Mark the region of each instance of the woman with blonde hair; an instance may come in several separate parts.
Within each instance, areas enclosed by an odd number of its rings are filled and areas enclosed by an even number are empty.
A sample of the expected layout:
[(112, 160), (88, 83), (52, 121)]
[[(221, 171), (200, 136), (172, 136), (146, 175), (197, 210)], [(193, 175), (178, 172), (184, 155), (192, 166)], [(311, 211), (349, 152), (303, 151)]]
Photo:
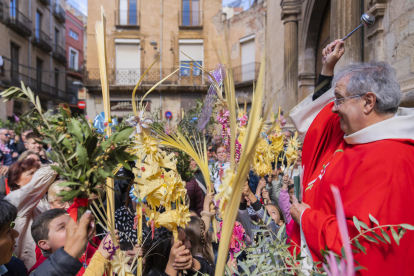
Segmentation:
[(42, 165), (41, 158), (36, 152), (27, 150), (28, 151), (23, 152), (18, 158), (17, 161), (22, 161), (28, 159), (32, 159), (36, 161), (39, 165)]
[(71, 189), (67, 186), (60, 186), (59, 184), (66, 182), (63, 180), (57, 180), (49, 187), (48, 192), (48, 200), (51, 209), (63, 209), (67, 210), (70, 206), (72, 202), (62, 202), (62, 198), (58, 195), (63, 191), (70, 191)]

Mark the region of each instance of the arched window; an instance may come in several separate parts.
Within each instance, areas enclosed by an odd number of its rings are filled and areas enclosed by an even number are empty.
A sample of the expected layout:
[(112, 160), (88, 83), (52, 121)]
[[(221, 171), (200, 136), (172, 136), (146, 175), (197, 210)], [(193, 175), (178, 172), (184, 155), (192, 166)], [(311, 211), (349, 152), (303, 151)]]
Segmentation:
[(315, 65), (315, 75), (316, 77), (315, 82), (315, 86), (322, 68), (322, 50), (331, 42), (330, 33), (330, 29), (331, 1), (329, 0), (326, 4), (324, 11), (323, 16), (319, 30), (316, 48)]

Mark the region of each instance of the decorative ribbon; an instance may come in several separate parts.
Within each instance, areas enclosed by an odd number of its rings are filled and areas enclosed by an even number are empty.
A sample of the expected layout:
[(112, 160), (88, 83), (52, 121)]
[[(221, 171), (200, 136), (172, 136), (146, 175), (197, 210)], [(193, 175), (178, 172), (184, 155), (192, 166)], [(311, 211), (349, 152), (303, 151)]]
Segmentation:
[(153, 123), (153, 119), (148, 117), (145, 117), (145, 113), (144, 111), (140, 111), (139, 114), (139, 116), (131, 116), (125, 121), (127, 125), (135, 127), (135, 130), (132, 135), (138, 134), (142, 133), (142, 128), (149, 129), (152, 123)]
[(78, 212), (78, 208), (81, 207), (87, 207), (88, 205), (88, 198), (75, 198), (73, 204), (69, 207), (67, 211), (74, 221), (77, 222)]
[(104, 134), (107, 125), (109, 125), (109, 127), (114, 127), (111, 129), (115, 130), (114, 126), (119, 124), (116, 118), (110, 119), (109, 124), (106, 122), (105, 121), (105, 114), (106, 113), (102, 112), (96, 116), (93, 122), (93, 126), (96, 128), (98, 133), (100, 134)]
[(131, 191), (130, 189), (129, 195), (132, 201), (136, 202), (134, 203), (139, 203), (140, 199), (139, 201), (139, 195), (137, 191), (135, 191), (134, 187), (131, 187)]
[(117, 252), (115, 251), (120, 247), (115, 245), (112, 241), (113, 240), (107, 240), (109, 234), (111, 233), (108, 233), (105, 237), (103, 241), (103, 247), (110, 255), (109, 261), (113, 259), (113, 255)]

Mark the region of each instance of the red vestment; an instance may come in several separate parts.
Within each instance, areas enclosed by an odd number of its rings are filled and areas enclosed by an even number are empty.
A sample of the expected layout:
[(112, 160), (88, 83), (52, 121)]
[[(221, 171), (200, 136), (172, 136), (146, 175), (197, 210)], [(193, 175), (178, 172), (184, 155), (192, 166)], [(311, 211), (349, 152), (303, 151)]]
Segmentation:
[[(386, 139), (364, 143), (347, 143), (340, 128), (339, 117), (331, 111), (333, 103), (328, 103), (317, 115), (307, 131), (304, 142), (302, 156), (302, 162), (304, 169), (303, 182), (303, 202), (309, 204), (311, 208), (304, 211), (301, 220), (301, 226), (295, 224), (293, 231), (292, 238), (295, 243), (300, 245), (300, 227), (302, 228), (309, 249), (315, 262), (322, 261), (321, 249), (327, 248), (340, 255), (342, 245), (335, 212), (335, 203), (330, 185), (338, 186), (342, 197), (350, 238), (356, 237), (359, 233), (353, 223), (353, 216), (364, 222), (371, 228), (377, 226), (369, 220), (369, 214), (376, 218), (381, 225), (406, 223), (414, 225), (414, 141), (411, 136), (398, 139)], [(414, 231), (408, 231), (400, 241), (399, 247), (392, 238), (391, 231), (387, 231), (392, 240), (390, 244), (368, 242), (364, 237), (359, 239), (360, 243), (366, 247), (367, 254), (361, 253), (354, 254), (354, 259), (369, 270), (360, 270), (356, 275), (414, 275), (414, 266), (410, 263), (414, 258)], [(406, 128), (413, 130), (414, 120)]]

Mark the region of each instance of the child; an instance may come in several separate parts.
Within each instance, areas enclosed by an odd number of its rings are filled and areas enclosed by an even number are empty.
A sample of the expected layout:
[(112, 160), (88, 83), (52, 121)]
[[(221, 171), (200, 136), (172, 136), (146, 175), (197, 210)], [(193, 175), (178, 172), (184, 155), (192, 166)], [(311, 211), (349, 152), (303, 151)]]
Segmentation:
[[(66, 211), (62, 209), (52, 209), (45, 212), (35, 219), (31, 227), (31, 234), (36, 244), (42, 251), (43, 255), (29, 271), (29, 275), (47, 259), (52, 254), (65, 245), (66, 233), (66, 226), (71, 218)], [(79, 261), (82, 262), (83, 266), (77, 275), (103, 275), (110, 256), (107, 250), (103, 249), (104, 242), (102, 242), (97, 250), (91, 246), (87, 246), (86, 252)], [(107, 238), (111, 238), (109, 234)]]
[(191, 251), (192, 255), (198, 267), (197, 261), (199, 263), (199, 267), (198, 271), (204, 274), (214, 275), (214, 255), (212, 245), (212, 233), (208, 231), (208, 230), (203, 220), (195, 216), (191, 216), (190, 219), (191, 219), (187, 226), (185, 230), (186, 236), (191, 245)]
[(291, 217), (290, 210), (292, 202), (292, 198), (294, 194), (294, 185), (290, 185), (288, 184), (292, 182), (286, 174), (283, 178), (283, 184), (279, 197), (279, 203), (282, 210), (286, 219), (286, 233), (290, 238), (292, 231), (294, 222)]
[[(260, 202), (252, 192), (249, 187), (247, 180), (244, 186), (238, 214), (238, 219), (242, 224), (246, 231), (246, 233), (252, 241), (255, 233), (252, 229), (258, 229), (261, 227), (258, 225), (253, 223), (248, 215), (247, 210), (246, 198), (250, 201), (251, 205), (254, 210), (256, 215), (262, 220), (265, 220), (265, 210)], [(280, 228), (285, 222), (283, 214), (281, 210), (277, 205), (271, 204), (266, 204), (265, 208), (270, 217), (265, 221), (264, 221), (271, 231), (276, 235)], [(271, 221), (268, 220), (271, 219)]]
[(179, 240), (175, 241), (171, 232), (162, 226), (161, 228), (155, 228), (154, 239), (148, 238), (144, 238), (144, 252), (146, 257), (142, 275), (147, 276), (177, 276), (180, 270), (186, 270), (191, 268), (193, 260), (189, 247), (192, 247), (187, 242), (185, 232), (180, 227), (178, 231)]

